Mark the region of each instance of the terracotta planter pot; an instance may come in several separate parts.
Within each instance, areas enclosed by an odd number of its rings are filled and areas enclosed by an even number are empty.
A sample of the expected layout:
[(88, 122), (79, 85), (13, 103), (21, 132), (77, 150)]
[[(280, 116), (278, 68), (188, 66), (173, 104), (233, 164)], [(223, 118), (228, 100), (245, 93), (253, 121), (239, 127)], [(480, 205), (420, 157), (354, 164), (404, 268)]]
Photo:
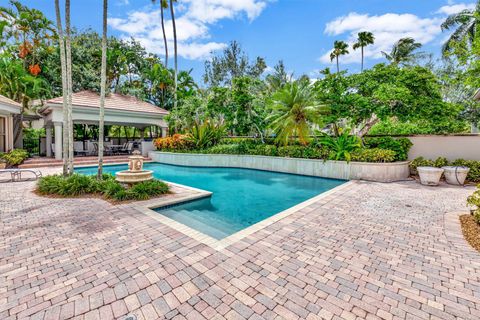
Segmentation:
[(417, 167), (417, 171), (418, 171), (420, 177), (420, 181), (422, 185), (435, 186), (437, 186), (444, 171), (445, 170), (441, 168), (429, 167)]
[(6, 163), (4, 162), (0, 162), (0, 169), (5, 169), (6, 167)]

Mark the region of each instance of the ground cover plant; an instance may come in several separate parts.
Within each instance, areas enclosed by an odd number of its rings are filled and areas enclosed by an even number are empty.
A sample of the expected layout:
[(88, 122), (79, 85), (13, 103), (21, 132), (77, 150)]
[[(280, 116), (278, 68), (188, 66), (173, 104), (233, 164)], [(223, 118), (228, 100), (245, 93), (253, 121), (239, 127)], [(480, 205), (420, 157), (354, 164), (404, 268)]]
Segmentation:
[(54, 195), (64, 197), (72, 197), (86, 195), (101, 196), (106, 199), (115, 201), (138, 200), (146, 200), (169, 192), (169, 188), (167, 184), (159, 180), (153, 180), (141, 182), (128, 187), (116, 181), (114, 176), (109, 174), (103, 174), (102, 179), (98, 179), (94, 176), (90, 176), (79, 174), (73, 174), (67, 177), (59, 175), (51, 175), (40, 178), (37, 185), (37, 192), (42, 195)]

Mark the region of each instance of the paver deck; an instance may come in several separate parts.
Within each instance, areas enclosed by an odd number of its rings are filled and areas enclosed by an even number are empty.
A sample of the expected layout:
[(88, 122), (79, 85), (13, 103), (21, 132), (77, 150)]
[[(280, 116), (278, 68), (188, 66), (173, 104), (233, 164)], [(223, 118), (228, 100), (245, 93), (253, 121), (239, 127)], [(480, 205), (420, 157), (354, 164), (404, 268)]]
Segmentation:
[(138, 319), (464, 319), (480, 319), (480, 256), (460, 236), (455, 212), (465, 211), (465, 200), (472, 188), (443, 186), (435, 188), (423, 187), (414, 182), (384, 184), (364, 182), (355, 183), (312, 204), (222, 250), (216, 250), (185, 235), (136, 210), (134, 204), (113, 205), (100, 199), (65, 199), (43, 198), (32, 193), (34, 182), (0, 184), (0, 319), (98, 319), (123, 318), (128, 314), (135, 314)]

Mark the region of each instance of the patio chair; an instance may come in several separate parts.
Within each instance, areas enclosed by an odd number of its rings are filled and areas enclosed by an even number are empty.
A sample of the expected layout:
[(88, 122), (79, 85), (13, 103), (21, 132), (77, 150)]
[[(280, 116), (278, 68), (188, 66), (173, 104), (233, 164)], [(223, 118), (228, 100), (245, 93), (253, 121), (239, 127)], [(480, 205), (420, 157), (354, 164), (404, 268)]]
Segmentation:
[(0, 180), (0, 182), (17, 182), (22, 181), (22, 174), (26, 173), (33, 174), (33, 178), (31, 178), (23, 180), (24, 181), (32, 180), (36, 180), (41, 177), (42, 177), (42, 173), (38, 170), (30, 169), (17, 169), (13, 168), (15, 169), (2, 169), (0, 170), (0, 174), (5, 173), (11, 174), (10, 175), (10, 180)]
[(130, 143), (126, 142), (125, 142), (119, 150), (118, 148), (118, 153), (121, 154), (128, 154), (128, 144)]

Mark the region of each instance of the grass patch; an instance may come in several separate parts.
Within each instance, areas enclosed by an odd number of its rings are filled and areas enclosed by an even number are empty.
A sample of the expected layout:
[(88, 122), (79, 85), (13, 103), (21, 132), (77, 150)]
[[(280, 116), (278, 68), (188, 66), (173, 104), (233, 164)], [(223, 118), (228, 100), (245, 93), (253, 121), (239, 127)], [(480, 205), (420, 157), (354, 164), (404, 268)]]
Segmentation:
[(114, 176), (109, 174), (104, 174), (101, 180), (97, 180), (95, 176), (89, 176), (78, 174), (74, 174), (68, 177), (64, 177), (61, 175), (53, 175), (40, 178), (37, 185), (37, 192), (41, 195), (49, 195), (65, 197), (74, 197), (86, 195), (96, 196), (100, 196), (108, 200), (118, 201), (139, 200), (147, 200), (153, 197), (168, 193), (169, 189), (168, 185), (159, 180), (151, 180), (135, 184), (131, 187), (127, 187), (116, 181)]
[(473, 248), (479, 252), (480, 252), (480, 225), (477, 223), (472, 215), (465, 214), (460, 216), (460, 219), (462, 232), (464, 236), (467, 241)]

